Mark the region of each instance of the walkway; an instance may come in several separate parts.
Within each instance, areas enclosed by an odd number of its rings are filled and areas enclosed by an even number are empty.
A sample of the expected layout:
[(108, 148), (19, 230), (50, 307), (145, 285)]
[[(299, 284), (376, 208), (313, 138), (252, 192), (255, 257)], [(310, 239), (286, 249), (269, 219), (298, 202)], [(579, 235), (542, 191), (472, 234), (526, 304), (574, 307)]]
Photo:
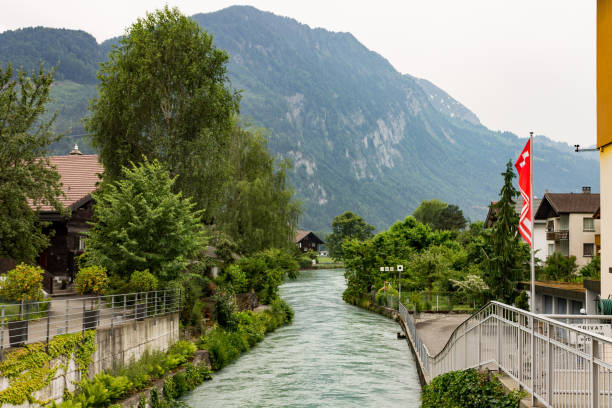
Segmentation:
[(421, 339), (425, 344), (431, 355), (436, 355), (442, 350), (448, 341), (453, 331), (462, 323), (471, 316), (468, 314), (455, 314), (421, 313), (416, 322), (417, 333)]

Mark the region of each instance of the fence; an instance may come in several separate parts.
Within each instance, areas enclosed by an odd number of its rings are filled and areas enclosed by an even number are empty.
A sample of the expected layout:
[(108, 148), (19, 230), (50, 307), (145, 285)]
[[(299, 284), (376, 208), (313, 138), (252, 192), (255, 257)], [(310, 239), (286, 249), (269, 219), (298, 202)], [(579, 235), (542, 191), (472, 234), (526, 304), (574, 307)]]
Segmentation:
[(530, 313), (498, 302), (491, 302), (475, 313), (455, 330), (441, 352), (434, 356), (430, 355), (426, 347), (419, 339), (413, 319), (404, 305), (399, 305), (400, 315), (410, 335), (423, 369), (429, 378), (454, 370), (458, 370), (492, 364), (516, 381), (538, 401), (548, 407), (573, 407), (612, 408), (612, 366), (607, 356), (612, 356), (612, 340), (547, 317)]
[(17, 304), (0, 304), (0, 359), (5, 348), (20, 346), (26, 343), (47, 342), (57, 334), (73, 333), (98, 328), (112, 328), (116, 325), (131, 321), (139, 321), (149, 317), (179, 312), (181, 303), (181, 294), (179, 290), (155, 291), (76, 298), (57, 299)]

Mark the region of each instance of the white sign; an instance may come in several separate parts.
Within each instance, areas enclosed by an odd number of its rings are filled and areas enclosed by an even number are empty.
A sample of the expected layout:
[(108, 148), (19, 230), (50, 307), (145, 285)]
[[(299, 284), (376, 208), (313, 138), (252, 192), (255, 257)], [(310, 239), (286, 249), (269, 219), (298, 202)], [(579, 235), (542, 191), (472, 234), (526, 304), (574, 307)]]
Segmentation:
[(399, 272), (403, 271), (403, 265), (397, 265), (397, 271), (401, 271)]
[[(578, 324), (574, 326), (592, 333), (597, 334), (602, 336), (611, 337), (612, 331), (612, 324), (602, 324), (588, 323), (586, 324)], [(578, 342), (590, 342), (590, 338), (586, 336), (578, 335)]]

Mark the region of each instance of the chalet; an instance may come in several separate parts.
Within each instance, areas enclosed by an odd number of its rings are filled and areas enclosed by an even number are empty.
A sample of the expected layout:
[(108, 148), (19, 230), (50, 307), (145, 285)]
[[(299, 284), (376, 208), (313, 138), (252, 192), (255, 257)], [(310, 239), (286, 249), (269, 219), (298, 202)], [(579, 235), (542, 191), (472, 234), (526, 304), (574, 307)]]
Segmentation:
[(63, 205), (70, 209), (71, 213), (69, 217), (62, 216), (51, 207), (45, 206), (38, 208), (41, 220), (52, 222), (47, 229), (48, 232), (53, 231), (50, 246), (40, 254), (38, 262), (42, 268), (52, 275), (56, 280), (60, 278), (72, 280), (76, 272), (76, 258), (85, 250), (85, 233), (90, 227), (88, 223), (92, 218), (93, 212), (93, 200), (90, 194), (95, 191), (104, 167), (99, 163), (97, 155), (83, 155), (76, 146), (69, 156), (50, 156), (50, 163), (55, 166), (61, 177), (62, 186), (65, 196), (61, 198)]
[(600, 232), (600, 220), (593, 217), (600, 205), (600, 195), (591, 193), (590, 187), (583, 187), (582, 193), (566, 193), (560, 194), (546, 193), (535, 213), (535, 220), (546, 221), (546, 232), (547, 252), (549, 256), (555, 252), (559, 252), (566, 256), (575, 256), (577, 265), (584, 266), (596, 255), (596, 237)]
[(312, 250), (318, 253), (318, 245), (325, 243), (311, 231), (306, 231), (298, 230), (295, 238), (295, 242), (298, 247), (303, 252), (307, 252), (308, 250)]

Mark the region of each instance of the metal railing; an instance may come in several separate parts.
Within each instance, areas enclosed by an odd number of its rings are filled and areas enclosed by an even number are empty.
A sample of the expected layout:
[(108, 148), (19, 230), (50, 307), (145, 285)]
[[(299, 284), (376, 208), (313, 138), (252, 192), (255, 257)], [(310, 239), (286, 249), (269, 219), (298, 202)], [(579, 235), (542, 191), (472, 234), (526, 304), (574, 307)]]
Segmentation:
[(56, 335), (82, 331), (99, 328), (112, 328), (117, 325), (132, 321), (140, 321), (146, 318), (179, 312), (181, 304), (181, 294), (179, 290), (155, 291), (64, 299), (56, 298), (39, 302), (32, 302), (0, 305), (0, 359), (7, 348), (21, 346), (26, 343), (47, 342)]
[(429, 378), (451, 371), (477, 367), (492, 364), (512, 378), (536, 400), (547, 407), (612, 407), (612, 339), (596, 334), (544, 316), (531, 313), (497, 302), (490, 302), (455, 329), (444, 348), (435, 356), (430, 355), (424, 343), (419, 339), (414, 322), (407, 309), (401, 303), (399, 307), (400, 316), (409, 332), (423, 369)]

